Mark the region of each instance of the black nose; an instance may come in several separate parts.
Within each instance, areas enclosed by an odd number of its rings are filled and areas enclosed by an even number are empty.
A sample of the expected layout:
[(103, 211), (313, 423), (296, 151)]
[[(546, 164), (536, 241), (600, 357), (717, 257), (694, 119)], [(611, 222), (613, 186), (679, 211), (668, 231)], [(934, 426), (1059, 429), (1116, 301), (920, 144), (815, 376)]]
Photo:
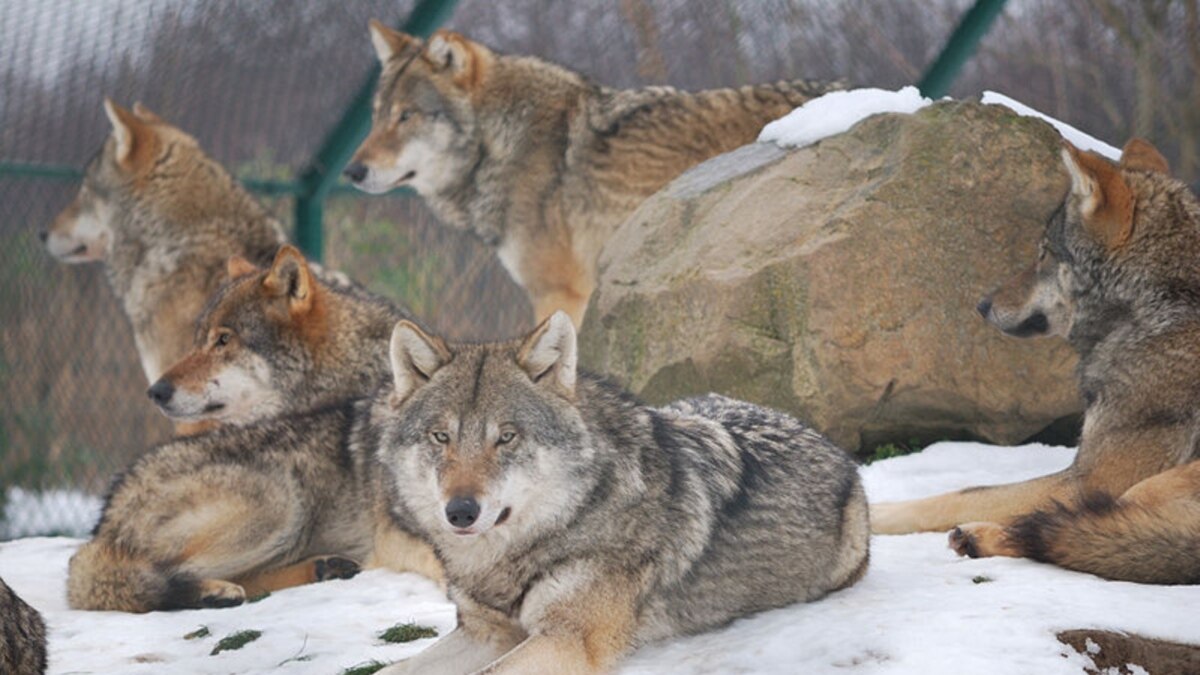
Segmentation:
[(353, 182), (358, 183), (362, 182), (366, 177), (368, 172), (368, 167), (360, 162), (354, 162), (345, 168), (343, 175)]
[(173, 384), (168, 380), (161, 378), (147, 390), (148, 397), (156, 404), (160, 406), (166, 405), (171, 399), (175, 390)]
[(990, 297), (985, 297), (977, 304), (976, 308), (978, 312), (982, 317), (987, 318), (992, 307), (993, 303)]
[(451, 525), (455, 527), (464, 528), (471, 526), (479, 516), (480, 508), (478, 503), (471, 497), (455, 497), (450, 500), (445, 509), (447, 518)]
[(49, 232), (45, 230), (41, 230), (43, 231), (39, 231), (38, 236), (39, 240), (43, 243), (47, 241), (49, 236)]

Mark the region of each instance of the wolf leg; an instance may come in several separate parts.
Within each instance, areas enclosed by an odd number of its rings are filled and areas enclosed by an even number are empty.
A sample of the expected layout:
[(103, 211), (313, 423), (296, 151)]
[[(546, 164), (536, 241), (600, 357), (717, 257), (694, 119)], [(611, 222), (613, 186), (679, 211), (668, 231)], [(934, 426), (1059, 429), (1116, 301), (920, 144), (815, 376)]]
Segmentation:
[(968, 488), (964, 490), (911, 501), (871, 504), (870, 511), (872, 532), (876, 534), (898, 534), (927, 531), (946, 531), (962, 523), (978, 521), (1004, 523), (1058, 500), (1069, 500), (1078, 496), (1078, 485), (1074, 474), (1068, 470), (1028, 481), (1004, 485)]
[(348, 579), (354, 577), (362, 568), (356, 561), (340, 556), (328, 555), (326, 556), (315, 556), (293, 564), (241, 577), (233, 581), (243, 587), (247, 596), (251, 597), (292, 587), (332, 579)]
[(444, 572), (431, 547), (423, 541), (416, 537), (400, 530), (387, 521), (385, 516), (378, 516), (372, 551), (365, 565), (367, 569), (380, 567), (399, 572), (414, 572), (437, 582), (444, 590), (445, 586)]
[(446, 636), (413, 657), (392, 665), (380, 671), (380, 675), (467, 675), (494, 662), (521, 642), (527, 636), (516, 624), (498, 612), (477, 606), (469, 601), (459, 601), (458, 605), (460, 626)]

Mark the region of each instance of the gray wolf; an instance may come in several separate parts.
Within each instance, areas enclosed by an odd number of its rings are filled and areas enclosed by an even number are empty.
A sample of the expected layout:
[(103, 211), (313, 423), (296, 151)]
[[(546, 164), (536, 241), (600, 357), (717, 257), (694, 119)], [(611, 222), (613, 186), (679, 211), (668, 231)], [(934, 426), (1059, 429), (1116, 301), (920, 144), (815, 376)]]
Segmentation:
[[(83, 182), (77, 195), (41, 236), (51, 255), (66, 263), (104, 261), (107, 278), (131, 325), (139, 357), (148, 382), (152, 382), (191, 348), (194, 322), (210, 296), (225, 279), (226, 260), (237, 254), (257, 265), (268, 265), (286, 238), (279, 223), (219, 164), (206, 155), (194, 139), (137, 103), (131, 111), (107, 99), (103, 105), (113, 131), (86, 167)], [(319, 271), (330, 282), (347, 283), (342, 276)], [(183, 425), (180, 431), (196, 431), (192, 425)]]
[(384, 67), (374, 102), (374, 126), (346, 169), (346, 175), (360, 188), (376, 194), (404, 184), (418, 191), (443, 223), (472, 232), (494, 249), (510, 275), (529, 292), (538, 322), (561, 308), (579, 325), (596, 281), (598, 255), (611, 234), (640, 203), (690, 167), (755, 140), (763, 125), (837, 86), (805, 80), (688, 93), (665, 86), (616, 91), (593, 83), (579, 74), (537, 58), (496, 54), (484, 45), (442, 30), (427, 42), (371, 22), (371, 40)]
[(1200, 254), (1200, 204), (1188, 187), (1168, 175), (1165, 161), (1151, 145), (1136, 138), (1126, 146), (1120, 165), (1067, 145), (1062, 157), (1071, 179), (1070, 191), (1046, 227), (1038, 262), (980, 303), (980, 312), (1001, 329), (1015, 336), (1056, 335), (1065, 337), (1079, 353), (1078, 379), (1087, 408), (1075, 463), (1060, 473), (1016, 484), (972, 489), (913, 502), (874, 505), (875, 530), (886, 532), (958, 528), (951, 532), (951, 546), (963, 555), (1023, 555), (1111, 578), (1160, 583), (1200, 582), (1200, 445), (1200, 388), (1200, 277), (1194, 264)]
[(391, 673), (595, 672), (610, 669), (622, 655), (648, 641), (709, 630), (751, 613), (817, 599), (854, 583), (865, 573), (868, 557), (868, 509), (854, 462), (822, 436), (782, 413), (714, 395), (651, 409), (576, 368), (576, 334), (569, 316), (558, 311), (524, 339), (507, 343), (451, 346), (405, 321), (397, 325), (390, 347), (395, 389), (375, 417), (380, 443), (378, 452), (392, 516), (403, 530), (419, 533), (431, 543), (444, 567), (460, 620), (456, 630), (420, 654), (385, 671)]
[(38, 612), (27, 604), (0, 579), (0, 672), (13, 675), (38, 675), (45, 672), (47, 667), (46, 632), (44, 621)]
[(196, 422), (220, 421), (224, 429), (166, 443), (145, 454), (114, 481), (93, 538), (71, 559), (67, 595), (72, 607), (140, 612), (171, 608), (234, 605), (261, 593), (320, 580), (353, 576), (362, 564), (421, 573), (438, 581), (442, 575), (430, 549), (383, 518), (377, 474), (365, 446), (362, 417), (369, 407), (363, 400), (390, 381), (387, 353), (391, 329), (405, 312), (356, 288), (330, 287), (315, 277), (299, 251), (285, 245), (269, 269), (259, 269), (237, 256), (228, 261), (230, 280), (218, 290), (197, 323), (195, 348), (167, 371), (150, 391), (170, 417)]

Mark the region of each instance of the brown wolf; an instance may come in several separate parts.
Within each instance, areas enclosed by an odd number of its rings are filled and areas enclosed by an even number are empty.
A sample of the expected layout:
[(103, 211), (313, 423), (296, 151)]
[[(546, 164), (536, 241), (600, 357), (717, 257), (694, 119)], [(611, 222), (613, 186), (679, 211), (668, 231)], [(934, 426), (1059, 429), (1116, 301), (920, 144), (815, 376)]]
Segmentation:
[(695, 164), (754, 141), (763, 125), (835, 86), (806, 80), (688, 93), (665, 87), (620, 91), (596, 85), (576, 73), (537, 58), (501, 55), (460, 35), (442, 30), (426, 42), (371, 22), (371, 39), (384, 68), (375, 100), (373, 128), (345, 172), (358, 187), (378, 194), (399, 185), (413, 186), (445, 224), (470, 230), (495, 249), (507, 271), (529, 292), (539, 322), (558, 308), (567, 311), (578, 326), (595, 283), (598, 253), (619, 224), (647, 197)]
[(39, 675), (47, 669), (46, 632), (44, 621), (38, 612), (27, 604), (18, 596), (0, 578), (0, 673), (15, 675)]
[(417, 532), (431, 542), (445, 569), (459, 614), (459, 628), (419, 654), (384, 673), (573, 673), (606, 671), (631, 650), (650, 641), (711, 630), (755, 612), (818, 599), (861, 578), (867, 568), (869, 527), (866, 501), (855, 464), (827, 439), (782, 413), (712, 394), (653, 409), (576, 369), (576, 336), (570, 317), (559, 311), (521, 341), (486, 345), (450, 345), (402, 321), (391, 338), (395, 389), (374, 419), (392, 516), (403, 530)]
[[(109, 285), (116, 294), (133, 329), (135, 343), (147, 381), (152, 382), (191, 348), (194, 322), (209, 297), (226, 278), (226, 259), (237, 254), (257, 265), (268, 265), (286, 238), (280, 225), (227, 171), (203, 152), (195, 139), (136, 103), (132, 112), (107, 99), (103, 105), (113, 131), (86, 167), (82, 186), (76, 196), (41, 236), (50, 254), (68, 264), (103, 260)], [(343, 277), (317, 270), (332, 283), (348, 283)]]
[(362, 400), (390, 381), (387, 352), (392, 328), (405, 312), (357, 288), (330, 287), (315, 277), (297, 249), (284, 245), (269, 269), (259, 269), (237, 256), (228, 261), (230, 281), (221, 287), (197, 322), (195, 347), (150, 388), (164, 412), (176, 419), (224, 422), (225, 429), (167, 443), (148, 452), (115, 480), (92, 540), (71, 559), (67, 597), (75, 608), (133, 611), (238, 604), (246, 597), (299, 584), (354, 575), (362, 564), (421, 573), (438, 581), (442, 575), (429, 547), (391, 525), (379, 500), (382, 493), (361, 430), (370, 405)]
[(981, 303), (979, 310), (1002, 330), (1017, 336), (1064, 335), (1080, 354), (1079, 381), (1087, 406), (1079, 450), (1073, 465), (1059, 473), (1022, 483), (973, 489), (911, 502), (875, 505), (873, 526), (878, 533), (948, 529), (967, 522), (951, 534), (951, 545), (962, 554), (1026, 555), (1113, 578), (1180, 584), (1200, 580), (1200, 467), (1193, 462), (1200, 456), (1200, 387), (1200, 278), (1195, 261), (1200, 258), (1200, 203), (1185, 185), (1167, 176), (1165, 160), (1147, 143), (1136, 138), (1127, 145), (1120, 165), (1068, 146), (1062, 155), (1071, 179), (1070, 192), (1047, 226), (1038, 262)]

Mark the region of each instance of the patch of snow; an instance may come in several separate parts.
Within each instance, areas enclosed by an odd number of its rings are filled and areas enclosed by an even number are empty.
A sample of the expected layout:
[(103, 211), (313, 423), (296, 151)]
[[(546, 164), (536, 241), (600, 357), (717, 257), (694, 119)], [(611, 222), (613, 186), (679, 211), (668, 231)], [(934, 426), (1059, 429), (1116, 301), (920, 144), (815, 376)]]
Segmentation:
[(806, 102), (787, 115), (766, 125), (758, 137), (758, 142), (774, 142), (783, 147), (805, 147), (825, 138), (845, 132), (860, 121), (872, 115), (882, 113), (913, 113), (930, 104), (931, 100), (921, 96), (916, 87), (908, 86), (896, 91), (868, 88), (831, 92)]
[[(872, 537), (871, 567), (862, 581), (823, 600), (746, 617), (721, 630), (647, 646), (627, 658), (619, 673), (824, 673), (828, 672), (954, 674), (1079, 674), (1092, 660), (1056, 641), (1055, 631), (1082, 628), (1122, 631), (1173, 641), (1200, 644), (1200, 623), (1192, 621), (1192, 608), (1200, 604), (1200, 586), (1157, 587), (1109, 581), (1021, 559), (960, 559), (947, 548), (944, 533)], [(447, 634), (455, 625), (455, 611), (435, 585), (419, 577), (372, 569), (348, 581), (330, 581), (278, 592), (259, 602), (230, 609), (131, 614), (69, 611), (65, 601), (65, 566), (80, 540), (41, 537), (0, 544), (0, 576), (44, 614), (50, 627), (51, 673), (269, 673), (337, 675), (343, 668), (375, 659), (386, 662), (404, 658), (432, 644), (432, 638), (401, 646), (381, 643), (376, 635), (397, 622), (415, 621)], [(1071, 461), (1073, 450), (1034, 445), (1006, 449), (968, 443), (941, 443), (915, 455), (878, 462), (861, 470), (873, 500), (918, 497), (977, 484), (1010, 482), (1057, 470)], [(217, 639), (243, 629), (261, 629), (263, 636), (240, 650), (208, 656)], [(212, 636), (186, 641), (183, 636), (204, 624)]]
[(1063, 122), (1030, 107), (1005, 95), (992, 91), (985, 91), (981, 98), (981, 103), (1000, 105), (1006, 107), (1020, 115), (1041, 119), (1052, 125), (1066, 140), (1079, 149), (1094, 151), (1114, 161), (1119, 161), (1121, 153), (1119, 149), (1089, 135)]
[(82, 536), (90, 532), (100, 515), (102, 500), (94, 496), (78, 491), (55, 489), (40, 491), (27, 490), (19, 487), (11, 487), (6, 493), (0, 518), (0, 540), (52, 534)]

